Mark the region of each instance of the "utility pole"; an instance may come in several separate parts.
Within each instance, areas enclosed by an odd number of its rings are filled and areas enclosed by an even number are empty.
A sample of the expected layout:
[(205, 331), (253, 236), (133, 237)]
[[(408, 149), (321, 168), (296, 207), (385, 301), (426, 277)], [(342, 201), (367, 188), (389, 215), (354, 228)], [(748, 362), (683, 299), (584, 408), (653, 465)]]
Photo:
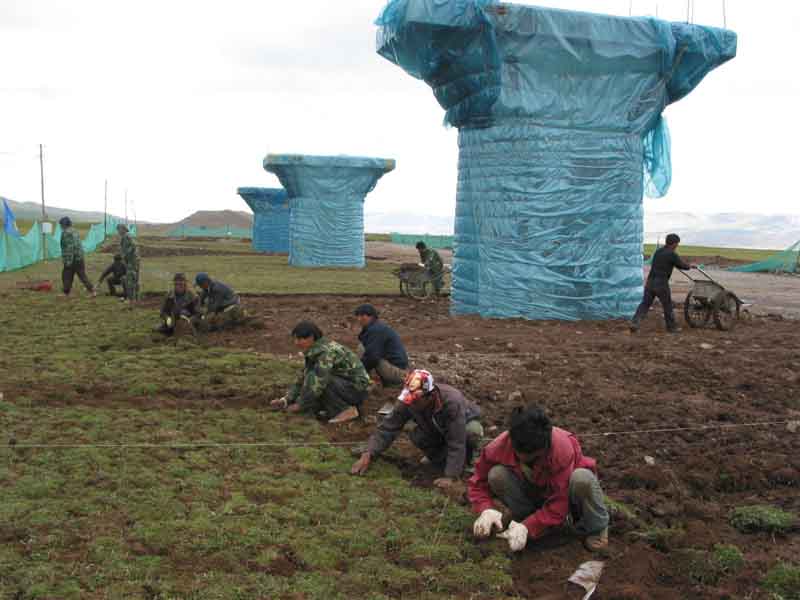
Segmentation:
[(41, 227), (42, 233), (42, 260), (46, 262), (47, 256), (47, 240), (46, 235), (44, 232), (44, 224), (47, 218), (46, 214), (45, 201), (44, 175), (43, 162), (43, 145), (39, 144), (40, 172), (41, 193), (42, 213), (42, 223)]

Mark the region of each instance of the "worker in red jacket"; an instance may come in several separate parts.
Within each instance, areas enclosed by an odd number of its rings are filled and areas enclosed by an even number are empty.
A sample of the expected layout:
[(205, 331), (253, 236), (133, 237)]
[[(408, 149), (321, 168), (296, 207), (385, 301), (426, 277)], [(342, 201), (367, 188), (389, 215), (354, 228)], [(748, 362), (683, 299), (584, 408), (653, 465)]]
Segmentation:
[[(509, 431), (502, 434), (485, 447), (469, 482), (468, 495), (474, 512), (480, 515), (474, 525), (474, 535), (479, 538), (489, 537), (494, 531), (509, 542), (510, 549), (515, 552), (523, 550), (528, 540), (542, 537), (548, 529), (570, 523), (578, 534), (584, 536), (587, 549), (597, 551), (607, 547), (609, 516), (605, 505), (603, 493), (596, 475), (596, 460), (583, 456), (578, 440), (573, 434), (553, 426), (543, 410), (535, 406), (513, 410)], [(503, 512), (497, 510), (494, 499), (506, 506), (512, 520), (506, 530), (503, 524)]]

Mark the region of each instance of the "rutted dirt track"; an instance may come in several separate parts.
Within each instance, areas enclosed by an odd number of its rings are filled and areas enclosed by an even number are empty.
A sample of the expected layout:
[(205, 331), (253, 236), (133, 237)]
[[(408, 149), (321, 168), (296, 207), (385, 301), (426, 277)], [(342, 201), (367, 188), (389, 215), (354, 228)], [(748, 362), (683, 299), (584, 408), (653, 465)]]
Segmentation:
[[(786, 425), (725, 428), (729, 425), (800, 420), (800, 322), (756, 317), (731, 332), (685, 330), (681, 336), (665, 335), (658, 308), (636, 337), (621, 322), (581, 323), (506, 321), (449, 316), (447, 301), (419, 303), (395, 297), (261, 296), (244, 298), (249, 311), (263, 318), (266, 328), (212, 334), (211, 342), (286, 356), (294, 352), (288, 333), (297, 321), (311, 318), (330, 336), (354, 348), (357, 341), (352, 312), (361, 301), (371, 301), (404, 338), (415, 364), (462, 388), (480, 403), (486, 426), (502, 429), (511, 408), (521, 402), (535, 402), (547, 408), (556, 423), (580, 435), (585, 453), (598, 459), (605, 492), (637, 513), (636, 519), (617, 514), (612, 527), (612, 545), (598, 599), (729, 598), (758, 597), (760, 578), (777, 559), (792, 560), (800, 553), (800, 534), (779, 538), (740, 534), (727, 523), (732, 507), (760, 503), (800, 512), (800, 433), (789, 432)], [(530, 598), (575, 596), (556, 594), (573, 570), (590, 557), (576, 541), (560, 537), (533, 547), (514, 561), (518, 593)], [(685, 549), (711, 550), (717, 543), (734, 543), (745, 551), (748, 566), (738, 575), (721, 579), (717, 585), (698, 586), (681, 560)], [(336, 440), (364, 440), (373, 426), (371, 417), (365, 422), (334, 433)], [(400, 444), (409, 476), (418, 484), (427, 485), (432, 475), (411, 467), (415, 456), (407, 444)], [(366, 411), (369, 416), (397, 392), (387, 389), (373, 394)], [(655, 459), (655, 466), (645, 464), (645, 455)], [(683, 431), (646, 432), (677, 428)], [(722, 428), (695, 430), (701, 426)]]

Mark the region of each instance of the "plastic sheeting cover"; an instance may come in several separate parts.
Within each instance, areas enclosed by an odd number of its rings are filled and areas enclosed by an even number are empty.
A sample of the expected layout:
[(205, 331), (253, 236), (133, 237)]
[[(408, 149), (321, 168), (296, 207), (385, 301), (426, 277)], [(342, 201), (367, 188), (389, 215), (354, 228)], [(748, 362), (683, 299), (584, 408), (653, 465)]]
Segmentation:
[(745, 265), (730, 268), (727, 270), (738, 272), (796, 273), (800, 273), (800, 241), (783, 251), (771, 256), (765, 260)]
[[(43, 238), (41, 226), (37, 221), (26, 234), (19, 237), (7, 235), (0, 230), (0, 272), (17, 270), (34, 264), (42, 260), (42, 244)], [(110, 217), (105, 227), (102, 223), (93, 224), (82, 240), (83, 249), (87, 253), (93, 252), (106, 240), (106, 230), (110, 236), (116, 234), (116, 225), (120, 222)], [(61, 258), (60, 242), (61, 238), (61, 226), (57, 224), (52, 235), (45, 234), (47, 255), (48, 260)], [(130, 234), (136, 236), (136, 226), (130, 226)]]
[(289, 253), (289, 229), (290, 213), (288, 195), (284, 189), (278, 188), (243, 187), (238, 188), (237, 192), (253, 211), (254, 215), (252, 238), (252, 246), (257, 252), (278, 253)]
[(628, 317), (636, 307), (642, 290), (643, 190), (653, 196), (665, 195), (671, 180), (669, 133), (661, 113), (666, 106), (688, 94), (712, 69), (735, 56), (737, 39), (732, 31), (645, 18), (627, 18), (476, 0), (392, 0), (379, 18), (378, 53), (430, 85), (438, 102), (446, 110), (445, 123), (459, 128), (459, 173), (455, 231), (453, 311), (487, 316), (570, 319)]
[(277, 176), (288, 194), (290, 207), (290, 235), (289, 264), (296, 266), (320, 266), (363, 267), (365, 263), (363, 203), (366, 195), (372, 191), (380, 178), (395, 168), (396, 162), (390, 159), (339, 156), (269, 155), (264, 160), (264, 168)]

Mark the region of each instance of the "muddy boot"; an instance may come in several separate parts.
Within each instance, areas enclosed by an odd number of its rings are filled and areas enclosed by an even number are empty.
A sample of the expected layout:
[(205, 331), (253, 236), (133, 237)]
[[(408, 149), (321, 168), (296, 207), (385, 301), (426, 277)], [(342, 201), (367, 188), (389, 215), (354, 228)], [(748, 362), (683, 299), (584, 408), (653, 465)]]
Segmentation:
[(629, 331), (633, 334), (634, 334), (639, 332), (640, 326), (639, 322), (635, 321), (631, 321), (629, 325)]
[(668, 327), (667, 332), (670, 334), (679, 334), (682, 332), (682, 328), (681, 328), (677, 326), (674, 326), (669, 328)]
[(602, 531), (593, 535), (587, 536), (584, 541), (584, 547), (591, 552), (598, 552), (607, 549), (608, 545), (608, 528), (606, 528)]

